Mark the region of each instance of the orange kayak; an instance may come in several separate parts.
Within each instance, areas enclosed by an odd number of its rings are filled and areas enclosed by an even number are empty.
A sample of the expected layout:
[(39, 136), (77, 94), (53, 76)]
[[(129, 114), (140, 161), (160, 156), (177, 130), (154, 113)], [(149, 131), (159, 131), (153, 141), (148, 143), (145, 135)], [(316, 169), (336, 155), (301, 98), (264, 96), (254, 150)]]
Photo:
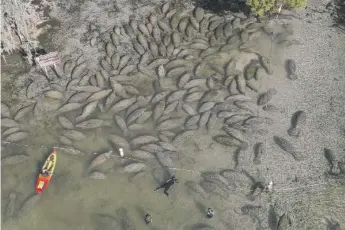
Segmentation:
[(44, 190), (48, 185), (53, 175), (56, 163), (57, 156), (56, 155), (56, 150), (54, 149), (52, 153), (49, 155), (42, 168), (42, 170), (39, 175), (36, 184), (36, 193), (40, 193), (44, 191)]

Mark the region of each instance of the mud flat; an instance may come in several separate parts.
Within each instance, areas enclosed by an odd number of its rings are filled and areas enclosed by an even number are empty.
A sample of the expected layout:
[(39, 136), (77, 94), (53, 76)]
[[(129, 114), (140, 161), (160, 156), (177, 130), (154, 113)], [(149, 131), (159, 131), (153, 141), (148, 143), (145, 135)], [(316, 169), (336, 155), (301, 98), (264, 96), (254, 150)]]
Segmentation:
[[(319, 60), (328, 60), (315, 48), (323, 38), (335, 46), (323, 48), (327, 54), (333, 49), (341, 50), (345, 45), (339, 34), (322, 24), (318, 25), (328, 29), (319, 36), (308, 33), (317, 32), (313, 24), (305, 24), (303, 20), (278, 18), (263, 22), (240, 14), (220, 16), (191, 5), (163, 3), (146, 5), (135, 15), (123, 17), (133, 6), (124, 4), (117, 18), (100, 26), (105, 19), (100, 16), (92, 22), (85, 20), (87, 32), (75, 32), (73, 39), (68, 39), (75, 28), (63, 27), (76, 16), (72, 15), (61, 24), (61, 29), (66, 28), (66, 34), (52, 34), (53, 44), (61, 50), (63, 63), (47, 75), (33, 67), (27, 74), (11, 78), (11, 72), (4, 73), (1, 118), (3, 148), (4, 183), (6, 223), (9, 230), (25, 224), (30, 229), (43, 229), (51, 225), (62, 227), (81, 226), (85, 229), (103, 228), (142, 229), (144, 212), (152, 212), (154, 228), (161, 229), (254, 229), (259, 227), (275, 229), (277, 225), (289, 225), (293, 229), (319, 229), (328, 224), (343, 226), (344, 205), (329, 211), (329, 205), (341, 202), (337, 195), (344, 192), (345, 159), (344, 154), (344, 116), (340, 101), (344, 96), (343, 55), (334, 52), (336, 62), (323, 61), (319, 66), (310, 60), (311, 55), (320, 55)], [(29, 182), (34, 180), (35, 165), (54, 145), (60, 152), (56, 181), (42, 197), (31, 196)], [(174, 174), (182, 181), (173, 188), (173, 196), (168, 198), (152, 189)], [(88, 2), (79, 6), (80, 18), (94, 14), (89, 8), (102, 9), (100, 4)], [(36, 222), (41, 214), (52, 208), (60, 215), (57, 220), (52, 212), (39, 226)], [(209, 221), (202, 216), (209, 205), (215, 208), (217, 216)], [(67, 208), (72, 203), (81, 210), (76, 216)], [(54, 13), (59, 19), (65, 9), (59, 8)], [(316, 73), (332, 75), (326, 79)], [(315, 204), (316, 196), (324, 197)], [(21, 173), (21, 167), (26, 164), (27, 168)], [(60, 39), (67, 39), (63, 46)], [(332, 32), (332, 39), (326, 35)], [(83, 24), (79, 21), (72, 26)]]

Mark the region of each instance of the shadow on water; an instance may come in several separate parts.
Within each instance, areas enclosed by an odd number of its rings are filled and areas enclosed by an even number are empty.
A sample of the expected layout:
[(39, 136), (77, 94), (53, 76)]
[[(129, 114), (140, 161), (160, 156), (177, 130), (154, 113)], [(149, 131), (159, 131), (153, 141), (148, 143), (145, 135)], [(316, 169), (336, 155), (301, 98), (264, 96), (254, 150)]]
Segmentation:
[(197, 223), (199, 224), (196, 224), (190, 227), (186, 228), (184, 229), (186, 230), (191, 230), (206, 229), (214, 229), (208, 225), (201, 223)]
[(249, 9), (246, 5), (244, 0), (194, 0), (196, 5), (208, 11), (210, 11), (217, 14), (223, 14), (226, 12), (224, 11), (229, 11), (239, 13), (237, 12), (242, 12), (247, 15), (249, 14)]
[(201, 202), (195, 201), (195, 203), (200, 212), (204, 214), (206, 212), (206, 208), (208, 208), (203, 204)]
[(142, 207), (138, 205), (136, 208), (138, 212), (139, 216), (140, 216), (144, 217), (147, 213), (145, 211)]
[(98, 214), (93, 214), (92, 213), (91, 218), (96, 226), (97, 226), (96, 229), (116, 229), (119, 224), (118, 220), (113, 216), (105, 214), (101, 214), (97, 213)]

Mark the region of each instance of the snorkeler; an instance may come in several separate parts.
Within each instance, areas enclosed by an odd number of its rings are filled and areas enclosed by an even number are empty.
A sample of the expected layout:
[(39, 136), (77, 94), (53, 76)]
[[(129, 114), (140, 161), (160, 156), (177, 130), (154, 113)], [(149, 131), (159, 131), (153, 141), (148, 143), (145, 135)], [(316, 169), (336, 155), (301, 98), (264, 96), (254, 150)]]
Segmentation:
[(214, 210), (213, 210), (210, 208), (208, 208), (208, 210), (206, 214), (206, 215), (210, 220), (214, 215), (215, 214)]
[(49, 176), (50, 175), (50, 171), (46, 168), (44, 168), (41, 170), (41, 174), (44, 176)]
[(163, 184), (156, 188), (154, 191), (157, 191), (159, 189), (164, 188), (164, 193), (168, 196), (169, 196), (168, 192), (167, 192), (172, 185), (179, 182), (178, 181), (175, 177), (176, 176), (173, 176)]
[(151, 215), (147, 214), (145, 216), (145, 222), (148, 226), (149, 223), (152, 223), (152, 219)]

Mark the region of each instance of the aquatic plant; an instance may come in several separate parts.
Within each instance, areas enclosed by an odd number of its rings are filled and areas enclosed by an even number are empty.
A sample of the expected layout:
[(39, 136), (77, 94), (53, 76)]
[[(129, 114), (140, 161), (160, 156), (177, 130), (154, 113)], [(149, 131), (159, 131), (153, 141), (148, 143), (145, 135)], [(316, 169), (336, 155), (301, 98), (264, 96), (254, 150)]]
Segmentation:
[(12, 1), (2, 1), (1, 6), (3, 10), (1, 17), (1, 47), (0, 51), (3, 58), (5, 54), (9, 54), (16, 50), (21, 50), (27, 54), (27, 59), (30, 64), (32, 59), (30, 50), (37, 48), (39, 42), (38, 42), (37, 38), (47, 27), (37, 28), (44, 22), (42, 7), (52, 7), (53, 5), (46, 1), (42, 1), (39, 6), (33, 4), (33, 0), (14, 0)]

